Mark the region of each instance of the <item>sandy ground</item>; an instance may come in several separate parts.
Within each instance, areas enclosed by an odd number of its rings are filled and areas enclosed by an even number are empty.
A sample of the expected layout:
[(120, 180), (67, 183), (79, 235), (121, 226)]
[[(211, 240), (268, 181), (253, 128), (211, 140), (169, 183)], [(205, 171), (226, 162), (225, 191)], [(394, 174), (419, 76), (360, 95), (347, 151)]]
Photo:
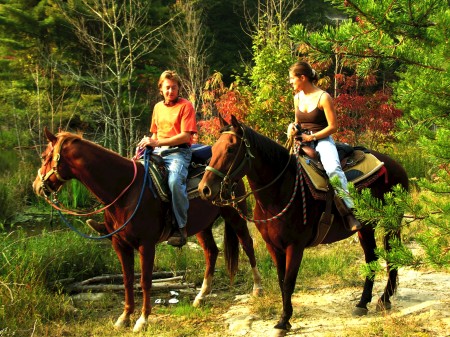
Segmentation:
[[(420, 336), (450, 337), (450, 274), (442, 273), (426, 273), (405, 269), (401, 269), (399, 273), (399, 287), (397, 293), (391, 300), (393, 307), (389, 312), (376, 312), (375, 306), (379, 296), (382, 292), (385, 282), (378, 280), (375, 284), (374, 297), (369, 307), (369, 314), (364, 317), (352, 317), (351, 312), (358, 300), (362, 289), (352, 288), (338, 290), (328, 289), (321, 289), (305, 292), (296, 292), (292, 298), (294, 307), (294, 316), (291, 320), (292, 328), (285, 336), (329, 337), (347, 336), (351, 330), (357, 330), (370, 324), (376, 324), (386, 320), (400, 320), (404, 318), (414, 321), (414, 324), (419, 325), (422, 331)], [(235, 303), (223, 317), (228, 326), (229, 336), (268, 337), (275, 336), (273, 327), (277, 320), (268, 321), (251, 314), (251, 299), (248, 295), (236, 296)]]

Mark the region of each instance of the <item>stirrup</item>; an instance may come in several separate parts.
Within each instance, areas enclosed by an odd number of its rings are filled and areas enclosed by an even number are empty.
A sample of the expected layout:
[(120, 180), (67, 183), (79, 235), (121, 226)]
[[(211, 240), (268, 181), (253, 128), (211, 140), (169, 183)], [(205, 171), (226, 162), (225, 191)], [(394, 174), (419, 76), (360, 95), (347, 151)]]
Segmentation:
[(172, 246), (181, 248), (183, 246), (187, 243), (187, 239), (185, 235), (183, 233), (183, 229), (179, 228), (178, 230), (174, 232), (172, 236), (167, 240), (167, 243)]

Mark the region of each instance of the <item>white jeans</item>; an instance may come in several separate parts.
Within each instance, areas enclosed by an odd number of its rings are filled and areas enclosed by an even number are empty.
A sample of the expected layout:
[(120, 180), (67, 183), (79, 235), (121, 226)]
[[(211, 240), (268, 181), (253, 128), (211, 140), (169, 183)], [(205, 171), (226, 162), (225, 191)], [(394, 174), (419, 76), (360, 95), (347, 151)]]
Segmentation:
[(339, 158), (335, 143), (332, 137), (328, 135), (328, 137), (318, 140), (315, 148), (317, 152), (319, 152), (321, 161), (326, 173), (330, 179), (336, 175), (340, 180), (342, 189), (346, 192), (346, 197), (342, 198), (347, 207), (351, 209), (355, 207), (352, 199), (348, 193), (348, 182), (340, 164)]

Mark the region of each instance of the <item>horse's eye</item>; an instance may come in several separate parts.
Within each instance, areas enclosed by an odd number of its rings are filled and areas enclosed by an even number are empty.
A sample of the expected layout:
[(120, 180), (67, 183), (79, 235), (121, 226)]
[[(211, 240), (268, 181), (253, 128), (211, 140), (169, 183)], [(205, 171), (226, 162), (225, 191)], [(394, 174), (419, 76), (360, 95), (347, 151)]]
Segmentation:
[(234, 149), (232, 147), (228, 147), (227, 149), (227, 153), (230, 154), (234, 153)]

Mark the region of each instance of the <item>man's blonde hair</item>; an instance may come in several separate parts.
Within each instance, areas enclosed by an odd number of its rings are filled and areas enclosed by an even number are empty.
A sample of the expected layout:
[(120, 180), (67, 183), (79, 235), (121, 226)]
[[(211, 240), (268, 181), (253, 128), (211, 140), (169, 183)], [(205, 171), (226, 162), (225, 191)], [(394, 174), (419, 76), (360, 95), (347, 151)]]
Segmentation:
[(181, 80), (179, 76), (175, 71), (171, 70), (165, 70), (161, 75), (158, 82), (158, 87), (161, 91), (162, 85), (162, 83), (167, 79), (178, 82), (177, 83), (179, 88), (181, 88)]

